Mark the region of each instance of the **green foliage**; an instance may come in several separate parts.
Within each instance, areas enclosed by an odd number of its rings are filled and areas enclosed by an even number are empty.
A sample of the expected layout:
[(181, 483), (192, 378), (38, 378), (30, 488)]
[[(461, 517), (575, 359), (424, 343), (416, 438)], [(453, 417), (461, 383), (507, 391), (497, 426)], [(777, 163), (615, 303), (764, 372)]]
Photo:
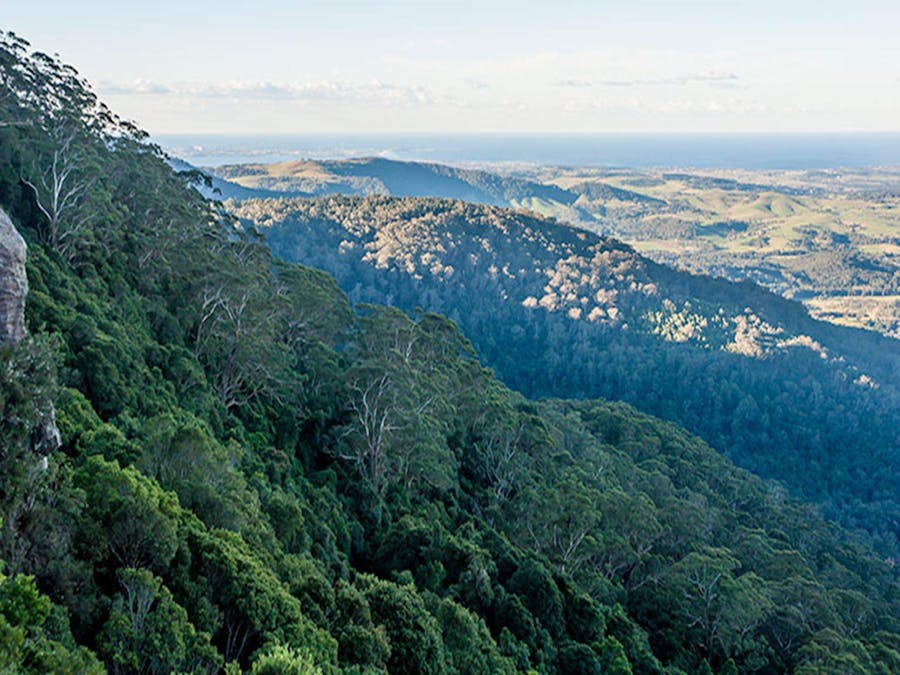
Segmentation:
[(5, 461), (4, 470), (11, 470), (11, 459), (21, 459), (23, 452), (40, 449), (31, 447), (32, 435), (37, 427), (44, 421), (54, 398), (56, 386), (55, 371), (52, 358), (52, 344), (42, 338), (30, 338), (11, 348), (0, 348), (0, 433), (6, 441), (0, 460)]
[(439, 625), (433, 616), (429, 614), (421, 597), (415, 591), (413, 586), (397, 584), (370, 576), (361, 576), (357, 584), (368, 602), (375, 622), (384, 625), (391, 650), (386, 666), (390, 673), (445, 673), (449, 668)]
[(318, 664), (327, 665), (336, 662), (337, 646), (334, 638), (317, 628), (303, 613), (299, 601), (289, 593), (277, 576), (253, 555), (246, 543), (235, 534), (220, 530), (208, 532), (199, 531), (192, 533), (190, 544), (203, 575), (210, 585), (211, 601), (225, 617), (216, 641), (224, 645), (223, 651), (227, 661), (244, 659), (259, 646), (272, 641), (290, 647), (309, 650)]
[(186, 612), (175, 600), (159, 578), (144, 569), (119, 568), (117, 576), (122, 592), (115, 596), (110, 614), (98, 638), (100, 651), (113, 673), (161, 673), (181, 672), (206, 673), (221, 666), (221, 658), (211, 644), (209, 634), (198, 634), (188, 619)]
[(483, 621), (458, 604), (448, 599), (438, 599), (432, 595), (431, 602), (437, 605), (430, 607), (430, 611), (442, 628), (442, 640), (448, 656), (448, 668), (452, 671), (460, 673), (484, 673), (511, 674), (516, 672), (513, 660), (502, 655)]
[(900, 414), (900, 354), (893, 339), (813, 321), (801, 306), (749, 284), (692, 275), (658, 265), (619, 242), (520, 211), (432, 198), (350, 197), (333, 196), (316, 199), (249, 199), (232, 205), (245, 227), (260, 227), (273, 251), (284, 259), (323, 268), (334, 275), (353, 303), (388, 303), (412, 314), (424, 308), (453, 318), (504, 383), (530, 397), (605, 398), (629, 402), (645, 412), (673, 421), (697, 434), (744, 468), (780, 481), (852, 529), (867, 528), (888, 557), (900, 553), (898, 523), (900, 492), (891, 477), (900, 471), (900, 435), (890, 420)]
[[(53, 421), (53, 399), (56, 389), (56, 380), (52, 359), (51, 343), (41, 338), (28, 338), (12, 348), (0, 348), (0, 556), (10, 564), (13, 571), (21, 571), (29, 546), (24, 545), (24, 536), (39, 536), (40, 525), (34, 521), (46, 515), (42, 507), (54, 487), (55, 471), (44, 465), (43, 457), (56, 448), (44, 448), (44, 428)], [(45, 535), (52, 536), (51, 531), (44, 531)]]
[(603, 668), (601, 663), (596, 654), (586, 645), (574, 643), (570, 643), (563, 646), (560, 650), (557, 659), (558, 667), (560, 672), (576, 675), (598, 675), (609, 672)]
[(61, 626), (54, 626), (52, 617), (53, 609), (50, 599), (39, 593), (32, 578), (21, 574), (11, 578), (0, 575), (0, 667), (5, 673), (27, 675), (82, 673), (86, 675), (99, 675), (105, 672), (101, 664), (91, 652), (84, 648), (75, 646), (65, 620)]
[(180, 508), (174, 494), (163, 491), (158, 484), (131, 467), (122, 468), (115, 462), (109, 462), (97, 456), (90, 456), (74, 475), (75, 485), (85, 492), (85, 507), (78, 545), (88, 555), (99, 563), (132, 568), (141, 567), (158, 573), (166, 571), (178, 548), (178, 523)]
[(280, 645), (276, 645), (264, 651), (264, 652), (256, 658), (250, 671), (251, 675), (321, 675), (322, 670), (314, 665), (310, 657), (291, 648)]
[(627, 657), (625, 650), (615, 637), (607, 636), (600, 645), (599, 655), (602, 672), (612, 675), (631, 675), (632, 671), (632, 667)]
[(385, 669), (391, 652), (390, 642), (384, 624), (374, 624), (370, 605), (365, 595), (356, 586), (343, 582), (338, 582), (335, 594), (335, 619), (333, 623), (333, 632), (339, 643), (339, 656), (342, 664), (380, 671)]

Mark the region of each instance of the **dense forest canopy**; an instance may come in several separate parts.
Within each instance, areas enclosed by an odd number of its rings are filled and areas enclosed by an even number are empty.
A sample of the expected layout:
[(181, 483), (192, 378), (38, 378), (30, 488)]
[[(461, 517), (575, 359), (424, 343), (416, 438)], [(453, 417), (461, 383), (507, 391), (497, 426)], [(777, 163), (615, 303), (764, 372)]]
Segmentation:
[[(737, 468), (698, 438), (624, 404), (601, 401), (530, 401), (498, 382), (451, 320), (372, 305), (353, 309), (333, 278), (318, 270), (282, 262), (189, 186), (198, 176), (176, 174), (140, 131), (106, 111), (74, 71), (6, 33), (0, 41), (0, 203), (28, 242), (27, 338), (0, 351), (0, 670), (14, 673), (332, 673), (460, 673), (897, 672), (900, 668), (900, 613), (897, 570), (862, 541), (773, 485)], [(33, 446), (34, 429), (54, 405), (62, 446), (46, 455)]]
[(885, 555), (897, 556), (900, 521), (900, 439), (900, 342), (876, 334), (811, 320), (800, 304), (780, 298), (750, 283), (739, 284), (672, 270), (646, 259), (624, 244), (526, 213), (447, 200), (331, 197), (316, 199), (244, 200), (232, 208), (249, 229), (258, 228), (278, 256), (332, 272), (353, 303), (388, 303), (410, 311), (420, 308), (443, 313), (455, 320), (503, 382), (529, 396), (602, 397), (627, 401), (645, 412), (672, 420), (697, 434), (744, 468), (783, 481), (790, 489), (818, 503), (847, 526), (871, 531)]

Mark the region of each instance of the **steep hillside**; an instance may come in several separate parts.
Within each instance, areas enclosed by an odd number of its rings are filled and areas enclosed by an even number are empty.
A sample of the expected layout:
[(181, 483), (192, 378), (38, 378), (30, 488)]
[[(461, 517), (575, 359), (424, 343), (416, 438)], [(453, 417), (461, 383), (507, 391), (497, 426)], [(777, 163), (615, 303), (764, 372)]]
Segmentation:
[(246, 225), (259, 227), (278, 256), (327, 269), (356, 303), (375, 302), (442, 312), (455, 319), (503, 381), (531, 396), (604, 397), (628, 401), (641, 409), (685, 425), (747, 469), (779, 479), (849, 525), (867, 528), (879, 537), (886, 551), (897, 552), (900, 488), (894, 479), (900, 469), (900, 437), (895, 421), (900, 413), (900, 342), (863, 331), (855, 331), (812, 320), (798, 303), (787, 301), (749, 283), (740, 284), (674, 271), (649, 261), (621, 243), (527, 214), (442, 200), (335, 197), (330, 199), (247, 201), (231, 206)]
[[(27, 336), (22, 336), (18, 298), (14, 337), (0, 351), (0, 671), (12, 673), (498, 673), (829, 672), (890, 673), (900, 670), (897, 569), (855, 538), (772, 485), (741, 471), (692, 435), (619, 403), (530, 401), (507, 389), (477, 362), (469, 343), (445, 317), (372, 307), (355, 314), (332, 278), (319, 271), (278, 261), (254, 238), (239, 231), (172, 170), (141, 132), (104, 108), (72, 70), (7, 33), (0, 38), (0, 203), (27, 243)], [(63, 210), (46, 200), (55, 160), (71, 167), (61, 186), (84, 186)], [(35, 432), (55, 403), (62, 447), (48, 452), (34, 446)], [(15, 245), (0, 278), (22, 278), (21, 243), (0, 216)]]

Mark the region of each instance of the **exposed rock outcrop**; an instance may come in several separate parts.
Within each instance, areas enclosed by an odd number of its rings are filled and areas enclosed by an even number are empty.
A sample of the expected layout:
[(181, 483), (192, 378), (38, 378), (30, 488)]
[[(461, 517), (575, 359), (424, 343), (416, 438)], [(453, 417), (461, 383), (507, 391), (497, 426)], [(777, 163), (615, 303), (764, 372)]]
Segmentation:
[(28, 286), (25, 268), (26, 244), (6, 213), (0, 208), (0, 347), (11, 347), (19, 343), (26, 335), (24, 316), (25, 302)]
[(57, 426), (55, 416), (55, 407), (51, 404), (38, 426), (32, 431), (31, 442), (31, 447), (33, 451), (41, 457), (45, 457), (52, 452), (60, 448), (62, 444), (61, 434)]
[[(12, 348), (20, 344), (26, 337), (27, 333), (25, 325), (25, 305), (28, 288), (28, 284), (25, 264), (27, 248), (25, 242), (5, 212), (0, 208), (0, 348)], [(48, 402), (40, 420), (31, 432), (31, 448), (37, 455), (44, 457), (60, 447), (61, 439), (55, 418), (55, 411), (52, 402)]]

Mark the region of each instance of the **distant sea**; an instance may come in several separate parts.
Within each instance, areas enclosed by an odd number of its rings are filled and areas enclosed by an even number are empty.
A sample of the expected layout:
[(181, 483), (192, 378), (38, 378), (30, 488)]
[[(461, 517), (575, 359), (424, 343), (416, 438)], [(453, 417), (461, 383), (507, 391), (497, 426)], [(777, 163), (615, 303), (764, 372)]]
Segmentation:
[(153, 138), (169, 153), (201, 167), (238, 163), (267, 163), (305, 158), (318, 159), (338, 159), (356, 157), (377, 157), (456, 164), (509, 164), (645, 168), (652, 167), (771, 169), (819, 169), (872, 166), (900, 166), (900, 133), (812, 133), (808, 134), (609, 134), (587, 135), (546, 134), (534, 135), (514, 134), (424, 135), (418, 134), (344, 135), (160, 135)]

